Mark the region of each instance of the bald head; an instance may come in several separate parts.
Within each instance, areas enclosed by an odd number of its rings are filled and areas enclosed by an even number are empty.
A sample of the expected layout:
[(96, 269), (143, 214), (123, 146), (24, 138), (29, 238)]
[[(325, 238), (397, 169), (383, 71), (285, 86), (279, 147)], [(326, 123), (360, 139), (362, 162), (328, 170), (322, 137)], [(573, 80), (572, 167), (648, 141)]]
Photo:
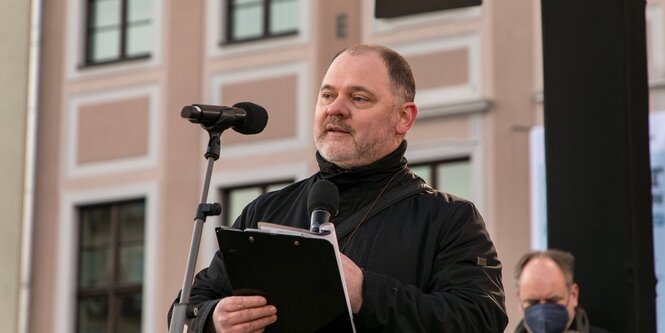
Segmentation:
[(568, 287), (572, 286), (574, 279), (574, 274), (575, 258), (571, 253), (556, 249), (550, 249), (545, 251), (535, 251), (525, 254), (519, 261), (515, 268), (514, 275), (515, 281), (519, 287), (520, 276), (522, 273), (526, 265), (531, 261), (538, 258), (548, 258), (556, 264), (561, 271), (565, 278), (566, 283)]

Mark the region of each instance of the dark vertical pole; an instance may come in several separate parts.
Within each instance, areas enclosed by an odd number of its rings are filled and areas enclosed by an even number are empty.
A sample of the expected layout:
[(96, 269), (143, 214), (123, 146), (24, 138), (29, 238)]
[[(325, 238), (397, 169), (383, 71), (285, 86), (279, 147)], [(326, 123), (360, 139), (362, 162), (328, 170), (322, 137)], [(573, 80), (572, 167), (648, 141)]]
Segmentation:
[(548, 239), (549, 247), (570, 250), (577, 258), (576, 279), (580, 286), (580, 304), (588, 311), (591, 324), (617, 332), (656, 332), (655, 298), (648, 135), (648, 87), (646, 67), (645, 1), (633, 0), (574, 1), (542, 0), (546, 161), (547, 171)]

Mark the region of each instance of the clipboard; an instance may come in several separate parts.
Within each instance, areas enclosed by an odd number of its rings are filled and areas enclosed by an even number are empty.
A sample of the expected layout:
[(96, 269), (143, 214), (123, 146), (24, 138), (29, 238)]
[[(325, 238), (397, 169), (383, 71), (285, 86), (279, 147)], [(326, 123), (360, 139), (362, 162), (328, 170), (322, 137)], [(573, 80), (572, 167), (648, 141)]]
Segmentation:
[[(216, 228), (216, 234), (228, 276), (235, 295), (260, 295), (277, 308), (277, 321), (266, 328), (265, 332), (312, 333), (333, 333), (355, 332), (341, 267), (338, 262), (337, 244), (322, 236), (317, 235), (303, 229), (282, 229), (276, 225), (270, 225), (276, 228), (269, 230), (248, 229), (244, 230), (225, 227)], [(332, 232), (334, 236), (334, 226)]]

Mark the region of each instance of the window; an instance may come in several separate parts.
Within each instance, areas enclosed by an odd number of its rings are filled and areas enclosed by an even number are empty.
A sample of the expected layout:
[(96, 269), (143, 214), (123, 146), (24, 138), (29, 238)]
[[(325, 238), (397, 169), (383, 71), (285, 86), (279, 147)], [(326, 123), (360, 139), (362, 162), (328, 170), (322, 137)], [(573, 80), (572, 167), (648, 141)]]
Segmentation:
[(128, 60), (146, 58), (150, 56), (152, 45), (152, 0), (87, 0), (87, 9), (86, 41), (84, 65), (102, 64)]
[(375, 18), (392, 18), (444, 10), (458, 8), (474, 6), (480, 6), (483, 2), (480, 0), (450, 0), (446, 1), (436, 0), (411, 0), (408, 2), (401, 0), (375, 0)]
[(79, 260), (77, 304), (77, 332), (84, 333), (109, 332), (114, 333), (141, 332), (144, 249), (145, 199), (79, 207)]
[(282, 181), (262, 184), (228, 188), (222, 190), (223, 206), (223, 210), (224, 214), (223, 219), (223, 224), (228, 226), (232, 225), (235, 220), (241, 213), (245, 206), (260, 195), (268, 192), (278, 190), (287, 186), (293, 182), (291, 179), (287, 181)]
[(292, 35), (297, 33), (298, 21), (298, 0), (227, 0), (226, 17), (226, 27), (225, 42), (230, 43), (241, 42), (280, 36)]
[(471, 164), (468, 158), (457, 159), (411, 165), (410, 167), (414, 173), (422, 178), (431, 186), (437, 189), (469, 200), (473, 199), (472, 194), (471, 171)]

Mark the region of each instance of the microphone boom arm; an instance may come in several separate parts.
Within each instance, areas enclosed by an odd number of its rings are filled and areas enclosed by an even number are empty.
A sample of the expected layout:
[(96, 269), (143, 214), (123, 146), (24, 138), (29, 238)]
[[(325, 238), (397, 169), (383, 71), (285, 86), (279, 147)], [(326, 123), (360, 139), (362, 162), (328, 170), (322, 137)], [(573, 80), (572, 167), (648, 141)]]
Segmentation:
[(214, 162), (219, 156), (219, 137), (221, 133), (215, 133), (211, 132), (209, 145), (205, 155), (207, 160), (207, 165), (201, 197), (200, 203), (197, 207), (195, 220), (182, 287), (178, 302), (174, 305), (169, 328), (169, 333), (182, 333), (189, 314), (196, 315), (197, 310), (188, 308), (193, 280), (194, 272), (196, 265), (203, 227), (207, 216), (216, 215), (221, 215), (221, 207), (218, 203), (208, 204), (206, 203), (209, 190), (209, 186)]

